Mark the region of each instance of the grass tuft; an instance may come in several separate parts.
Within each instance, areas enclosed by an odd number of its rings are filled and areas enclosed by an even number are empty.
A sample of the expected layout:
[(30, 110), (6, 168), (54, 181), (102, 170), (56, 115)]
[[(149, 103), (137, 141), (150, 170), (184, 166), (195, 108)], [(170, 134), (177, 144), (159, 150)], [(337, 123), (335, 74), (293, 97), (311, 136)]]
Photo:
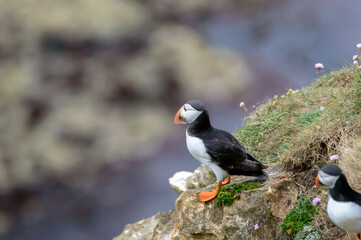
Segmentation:
[(260, 188), (264, 186), (264, 184), (256, 182), (242, 182), (244, 183), (235, 184), (230, 186), (222, 187), (220, 192), (217, 197), (217, 206), (229, 206), (232, 204), (233, 200), (237, 198), (241, 192), (245, 191), (246, 190), (250, 190)]

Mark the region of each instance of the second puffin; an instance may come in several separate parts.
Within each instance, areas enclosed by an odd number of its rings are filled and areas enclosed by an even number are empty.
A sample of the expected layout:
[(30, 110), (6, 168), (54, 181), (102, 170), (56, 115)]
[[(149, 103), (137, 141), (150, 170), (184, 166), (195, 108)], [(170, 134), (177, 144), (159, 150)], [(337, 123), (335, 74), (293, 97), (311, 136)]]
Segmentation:
[[(216, 175), (217, 181), (217, 186), (216, 190), (208, 191), (199, 193), (199, 199), (204, 202), (208, 201), (216, 197), (220, 191), (220, 187), (230, 182), (230, 175), (241, 175), (263, 177), (267, 177), (267, 174), (262, 170), (268, 167), (260, 162), (247, 151), (244, 146), (241, 145), (238, 140), (229, 133), (212, 127), (207, 109), (201, 101), (197, 100), (191, 100), (183, 105), (178, 111), (175, 116), (174, 121), (175, 124), (189, 124), (189, 125), (186, 131), (186, 141), (189, 152), (201, 163), (210, 167)], [(222, 181), (227, 177), (227, 178), (223, 183)]]

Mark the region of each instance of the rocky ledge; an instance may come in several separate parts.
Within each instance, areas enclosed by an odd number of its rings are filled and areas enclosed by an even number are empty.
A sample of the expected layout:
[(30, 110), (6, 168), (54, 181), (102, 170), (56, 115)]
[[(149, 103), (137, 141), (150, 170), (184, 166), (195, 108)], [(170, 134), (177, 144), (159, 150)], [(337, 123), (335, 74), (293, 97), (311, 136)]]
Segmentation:
[[(238, 197), (234, 200), (231, 206), (217, 206), (217, 200), (215, 199), (205, 203), (199, 201), (197, 193), (206, 189), (187, 189), (181, 193), (175, 204), (175, 209), (171, 210), (167, 212), (159, 213), (152, 217), (126, 226), (121, 234), (112, 240), (134, 240), (139, 239), (150, 240), (173, 239), (177, 240), (200, 239), (204, 240), (229, 239), (275, 239), (280, 229), (280, 224), (297, 199), (298, 191), (297, 185), (290, 180), (290, 176), (286, 173), (282, 172), (280, 173), (271, 173), (269, 179), (265, 182), (263, 187), (256, 189), (241, 192)], [(238, 176), (232, 176), (232, 181), (229, 185), (250, 181), (255, 179)], [(190, 186), (189, 182), (193, 176), (190, 176), (190, 178), (182, 181)], [(196, 169), (195, 173), (199, 178), (200, 174)], [(209, 174), (207, 168), (202, 170)], [(211, 184), (208, 189), (214, 188)], [(257, 223), (258, 229), (254, 228)]]

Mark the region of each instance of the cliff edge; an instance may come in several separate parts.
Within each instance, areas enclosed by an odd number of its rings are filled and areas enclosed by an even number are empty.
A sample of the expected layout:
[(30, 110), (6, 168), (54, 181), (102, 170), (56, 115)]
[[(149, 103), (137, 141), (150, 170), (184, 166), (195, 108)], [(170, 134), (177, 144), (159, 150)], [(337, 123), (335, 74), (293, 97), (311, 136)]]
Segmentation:
[[(361, 191), (361, 158), (361, 72), (359, 66), (331, 72), (321, 77), (309, 86), (299, 90), (290, 90), (284, 95), (274, 97), (258, 107), (254, 113), (245, 119), (245, 125), (234, 133), (235, 137), (256, 157), (266, 164), (272, 166), (268, 170), (270, 177), (257, 188), (238, 192), (244, 182), (252, 182), (256, 180), (233, 175), (230, 187), (224, 186), (217, 198), (207, 203), (201, 203), (196, 194), (214, 181), (210, 172), (204, 166), (193, 173), (185, 172), (177, 173), (170, 180), (170, 185), (181, 195), (176, 201), (174, 210), (126, 226), (122, 234), (113, 240), (134, 239), (174, 239), (178, 240), (199, 239), (275, 239), (279, 237), (283, 239), (351, 239), (352, 235), (336, 227), (329, 219), (325, 211), (327, 204), (328, 190), (314, 188), (314, 179), (318, 170), (327, 163), (337, 164), (342, 168), (353, 188), (357, 191)], [(319, 204), (311, 204), (315, 196), (321, 200)]]

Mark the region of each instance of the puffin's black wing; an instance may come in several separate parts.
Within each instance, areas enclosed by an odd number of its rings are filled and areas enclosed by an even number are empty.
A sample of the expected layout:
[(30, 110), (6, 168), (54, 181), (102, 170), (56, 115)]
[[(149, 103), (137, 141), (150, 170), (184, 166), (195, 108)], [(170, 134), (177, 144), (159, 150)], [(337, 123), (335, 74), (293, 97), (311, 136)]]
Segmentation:
[(241, 175), (256, 176), (267, 175), (261, 170), (267, 168), (267, 167), (260, 162), (250, 154), (248, 152), (238, 141), (238, 140), (229, 133), (218, 129), (213, 129), (212, 133), (208, 134), (208, 137), (203, 136), (203, 141), (205, 145), (207, 152), (211, 157), (212, 161), (232, 175)]

